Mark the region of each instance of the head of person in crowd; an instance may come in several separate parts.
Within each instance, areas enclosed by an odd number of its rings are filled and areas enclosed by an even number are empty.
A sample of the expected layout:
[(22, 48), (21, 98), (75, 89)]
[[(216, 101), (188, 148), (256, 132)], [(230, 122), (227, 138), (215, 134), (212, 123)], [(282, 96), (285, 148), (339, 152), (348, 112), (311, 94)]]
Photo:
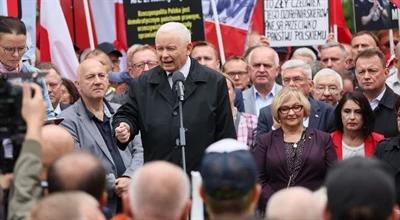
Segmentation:
[(107, 67), (97, 60), (91, 58), (82, 62), (78, 67), (78, 76), (77, 83), (78, 89), (82, 98), (86, 103), (86, 101), (103, 100), (109, 85)]
[(100, 160), (91, 154), (84, 152), (73, 152), (63, 156), (50, 165), (48, 172), (48, 187), (49, 193), (63, 192), (76, 190), (83, 191), (91, 195), (103, 205), (105, 205), (107, 200), (105, 191), (106, 189), (106, 177), (105, 170)]
[(74, 151), (75, 147), (74, 141), (70, 133), (62, 127), (54, 125), (47, 125), (42, 128), (42, 138), (41, 142), (42, 148), (42, 162), (43, 166), (42, 177), (42, 181), (47, 179), (48, 170), (51, 164), (56, 160), (64, 155)]
[(153, 68), (158, 65), (159, 65), (159, 61), (157, 55), (157, 54), (154, 48), (148, 45), (139, 45), (135, 44), (137, 45), (133, 45), (128, 49), (127, 54), (128, 74), (129, 72), (130, 77), (135, 78), (139, 77), (141, 74)]
[(206, 41), (200, 41), (195, 44), (194, 45), (191, 52), (191, 57), (196, 60), (201, 64), (206, 66), (217, 71), (220, 71), (220, 61), (219, 54), (217, 50), (213, 44)]
[(353, 35), (353, 37), (351, 41), (352, 52), (352, 56), (355, 62), (356, 57), (363, 51), (367, 49), (377, 49), (378, 47), (378, 40), (376, 36), (376, 35), (371, 32), (367, 31), (360, 31)]
[(200, 190), (200, 194), (205, 204), (211, 220), (218, 219), (243, 219), (248, 218), (254, 215), (258, 199), (261, 192), (261, 187), (257, 182), (257, 167), (252, 155), (248, 150), (248, 146), (233, 139), (224, 139), (214, 143), (207, 148), (200, 167), (200, 171), (202, 178), (202, 185)]
[(332, 105), (332, 106), (336, 106), (336, 105), (340, 99), (343, 93), (343, 81), (341, 76), (335, 71), (331, 69), (325, 68), (316, 73), (313, 80), (314, 85), (313, 96), (316, 100), (322, 101)]
[(110, 72), (108, 75), (109, 82), (111, 87), (115, 88), (114, 93), (115, 95), (119, 95), (127, 91), (128, 89), (128, 83), (131, 79), (131, 77), (128, 72), (127, 72), (123, 71), (125, 72)]
[(120, 57), (122, 57), (122, 53), (118, 50), (115, 47), (112, 43), (106, 42), (102, 42), (104, 43), (101, 43), (96, 47), (108, 55), (112, 63), (112, 71), (115, 72), (119, 72), (120, 70)]
[(324, 220), (352, 220), (356, 219), (371, 220), (379, 220), (398, 219), (398, 214), (395, 209), (395, 186), (393, 177), (388, 174), (381, 161), (374, 159), (367, 159), (360, 157), (354, 157), (340, 162), (332, 169), (328, 173), (325, 182), (327, 189), (328, 203), (324, 215)]
[(320, 220), (322, 217), (322, 212), (319, 211), (318, 201), (311, 191), (306, 188), (300, 187), (292, 187), (290, 188), (282, 189), (271, 196), (266, 208), (266, 220), (285, 220), (283, 219), (292, 220)]
[(346, 59), (347, 60), (346, 64), (346, 68), (347, 70), (351, 70), (354, 66), (354, 60), (352, 54), (352, 48), (351, 44), (343, 43), (340, 44), (345, 48), (347, 56)]
[(83, 192), (72, 192), (56, 193), (48, 196), (41, 200), (31, 211), (29, 218), (31, 220), (47, 220), (51, 219), (64, 220), (105, 220), (104, 216), (100, 211), (98, 202), (91, 196)]
[(47, 62), (43, 62), (45, 63), (38, 63), (37, 68), (43, 71), (46, 71), (47, 73), (45, 76), (45, 80), (47, 85), (48, 91), (49, 96), (53, 107), (55, 109), (60, 102), (60, 101), (62, 94), (61, 90), (62, 78), (58, 69), (54, 64)]
[(342, 76), (343, 84), (343, 93), (348, 92), (352, 92), (358, 87), (357, 80), (354, 74), (350, 71), (346, 71), (340, 76)]
[(355, 59), (355, 71), (357, 80), (359, 85), (363, 90), (364, 94), (369, 100), (374, 98), (378, 96), (384, 90), (386, 85), (385, 82), (388, 74), (388, 70), (389, 69), (385, 68), (384, 54), (377, 49), (368, 49), (361, 52)]
[(232, 56), (226, 61), (222, 67), (222, 72), (229, 76), (233, 81), (236, 88), (243, 90), (247, 89), (250, 85), (249, 66), (245, 58), (244, 58), (240, 56)]
[(344, 46), (341, 44), (337, 42), (330, 42), (320, 47), (320, 62), (323, 68), (329, 68), (335, 71), (340, 74), (343, 74), (347, 69), (348, 62), (350, 62), (351, 61), (347, 59), (348, 55), (346, 50)]
[(252, 50), (248, 56), (248, 62), (250, 69), (249, 73), (251, 82), (260, 93), (264, 91), (268, 93), (271, 90), (275, 83), (275, 80), (279, 72), (279, 58), (277, 53), (272, 48), (264, 46), (258, 46)]
[(184, 66), (188, 60), (191, 50), (192, 50), (191, 35), (190, 31), (182, 23), (174, 22), (171, 22), (161, 25), (156, 34), (155, 41), (157, 54), (159, 58), (161, 68), (168, 72), (173, 72), (178, 70)]
[(2, 65), (3, 71), (13, 71), (17, 70), (20, 66), (21, 61), (22, 57), (27, 50), (26, 39), (27, 41), (26, 35), (27, 33), (25, 24), (18, 18), (12, 17), (0, 16), (0, 62)]
[(302, 60), (308, 64), (311, 65), (317, 60), (317, 57), (314, 52), (310, 49), (306, 47), (302, 47), (297, 49), (293, 52), (291, 59), (295, 59)]
[(271, 106), (272, 115), (275, 122), (279, 123), (280, 127), (285, 131), (289, 129), (297, 128), (303, 126), (303, 120), (310, 115), (311, 109), (310, 103), (304, 94), (300, 89), (288, 87), (284, 87), (278, 94), (274, 99)]
[(93, 59), (98, 61), (103, 65), (107, 68), (106, 69), (107, 73), (112, 71), (113, 67), (113, 64), (111, 60), (106, 53), (99, 49), (95, 49), (87, 53), (86, 57), (84, 59), (81, 63), (85, 60), (89, 59)]
[(281, 68), (282, 83), (283, 87), (288, 87), (302, 91), (307, 98), (310, 95), (313, 88), (312, 73), (311, 67), (308, 64), (301, 60), (297, 60), (293, 59), (294, 60), (289, 60), (284, 63)]
[[(191, 204), (190, 199), (190, 183), (186, 173), (180, 168), (173, 164), (162, 161), (155, 161), (146, 163), (134, 173), (128, 191), (129, 197), (128, 201), (132, 218), (140, 220), (142, 219), (161, 220), (167, 219), (172, 220), (186, 220), (189, 213)], [(161, 170), (163, 172), (157, 172)]]
[(64, 104), (70, 105), (76, 102), (80, 97), (80, 95), (78, 90), (76, 87), (74, 82), (68, 79), (64, 78), (62, 78), (62, 84), (60, 89), (61, 91), (61, 95), (60, 102)]
[[(378, 32), (376, 36), (377, 36), (379, 44), (378, 43), (379, 48), (386, 57), (390, 57), (390, 42), (389, 29), (385, 29), (387, 30), (382, 30)], [(395, 47), (399, 41), (399, 32), (398, 30), (394, 30), (393, 33), (393, 41)]]
[(351, 132), (352, 134), (356, 134), (360, 137), (364, 138), (368, 136), (374, 129), (375, 117), (367, 98), (359, 91), (345, 93), (339, 102), (335, 110), (335, 116), (336, 128), (343, 133), (347, 132)]

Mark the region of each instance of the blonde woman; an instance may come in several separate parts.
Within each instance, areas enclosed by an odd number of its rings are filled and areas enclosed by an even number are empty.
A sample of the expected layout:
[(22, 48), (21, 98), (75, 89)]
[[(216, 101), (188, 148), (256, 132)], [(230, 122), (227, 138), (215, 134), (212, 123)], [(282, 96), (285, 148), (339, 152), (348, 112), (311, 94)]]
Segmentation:
[(262, 193), (260, 207), (263, 209), (273, 193), (285, 187), (300, 186), (313, 190), (318, 189), (322, 184), (328, 169), (337, 159), (335, 151), (329, 134), (313, 128), (304, 127), (303, 122), (304, 118), (309, 116), (310, 112), (310, 103), (303, 93), (289, 88), (284, 88), (274, 99), (272, 103), (272, 113), (274, 120), (280, 124), (280, 128), (261, 135), (258, 138), (253, 152), (259, 169), (259, 180), (262, 185)]

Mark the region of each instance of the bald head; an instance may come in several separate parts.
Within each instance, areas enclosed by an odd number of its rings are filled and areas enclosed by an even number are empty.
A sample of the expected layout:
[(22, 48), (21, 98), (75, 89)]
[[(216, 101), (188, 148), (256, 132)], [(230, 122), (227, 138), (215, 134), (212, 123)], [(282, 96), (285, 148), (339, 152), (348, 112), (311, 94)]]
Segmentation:
[(129, 190), (129, 200), (134, 219), (149, 219), (153, 220), (164, 219), (172, 220), (181, 219), (186, 215), (189, 209), (190, 199), (189, 201), (190, 189), (189, 179), (182, 169), (172, 164), (165, 162), (158, 161), (156, 162), (151, 162), (146, 164), (135, 172)]
[(87, 194), (82, 192), (70, 192), (66, 193), (57, 193), (50, 195), (46, 197), (42, 200), (33, 208), (31, 212), (30, 219), (35, 220), (46, 220), (50, 219), (65, 220), (77, 219), (98, 220), (103, 220), (104, 218), (98, 207), (100, 207), (98, 203), (94, 198)]
[(280, 190), (271, 197), (268, 203), (266, 211), (268, 220), (283, 220), (287, 219), (296, 220), (318, 220), (322, 218), (321, 213), (319, 208), (318, 201), (313, 195), (311, 191), (305, 188), (301, 187), (294, 187), (286, 189)]
[(42, 138), (41, 142), (42, 146), (42, 162), (45, 170), (47, 170), (50, 165), (57, 159), (66, 154), (74, 150), (74, 141), (70, 133), (63, 128), (59, 126), (55, 125), (47, 125), (42, 128)]
[(77, 79), (78, 88), (82, 98), (86, 105), (90, 104), (86, 100), (94, 100), (98, 102), (101, 102), (105, 96), (109, 85), (108, 76), (108, 72), (107, 67), (97, 60), (93, 59), (85, 59), (78, 67), (78, 81)]
[(64, 156), (60, 158), (51, 165), (48, 172), (49, 193), (64, 191), (78, 190), (86, 192), (94, 197), (99, 200), (100, 200), (105, 189), (105, 172), (104, 168), (99, 160), (91, 154), (83, 152), (74, 152)]

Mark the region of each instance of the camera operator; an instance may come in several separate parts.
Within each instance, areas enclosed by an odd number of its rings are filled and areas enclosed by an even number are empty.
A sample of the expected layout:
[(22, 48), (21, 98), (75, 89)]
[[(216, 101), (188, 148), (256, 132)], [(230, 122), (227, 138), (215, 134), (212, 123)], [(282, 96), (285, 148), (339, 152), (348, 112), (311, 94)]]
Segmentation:
[[(27, 38), (27, 33), (25, 25), (20, 19), (12, 17), (0, 16), (0, 75), (3, 74), (15, 73), (30, 74), (34, 72), (38, 72), (38, 69), (32, 66), (27, 62), (22, 62), (22, 57), (27, 50), (28, 49), (26, 44)], [(52, 107), (45, 81), (42, 77), (39, 77), (37, 82), (43, 90), (42, 93), (46, 102), (47, 108), (47, 117), (54, 117), (53, 107)]]
[[(41, 132), (44, 121), (46, 108), (41, 91), (41, 89), (37, 84), (31, 83), (23, 83), (23, 97), (21, 114), (27, 125), (27, 129), (24, 143), (23, 143), (20, 155), (14, 167), (14, 176), (13, 185), (11, 189), (11, 195), (9, 203), (9, 219), (25, 219), (33, 206), (42, 195), (42, 189), (40, 183), (40, 175), (43, 168), (41, 158), (42, 150), (40, 142), (41, 142)], [(34, 94), (32, 98), (32, 90)]]

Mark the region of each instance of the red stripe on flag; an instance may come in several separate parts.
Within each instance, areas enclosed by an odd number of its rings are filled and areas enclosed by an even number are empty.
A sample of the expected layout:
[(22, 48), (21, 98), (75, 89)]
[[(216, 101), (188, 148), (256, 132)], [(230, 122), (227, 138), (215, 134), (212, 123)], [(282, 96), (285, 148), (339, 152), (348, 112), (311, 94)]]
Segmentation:
[(7, 6), (8, 12), (8, 16), (17, 17), (19, 16), (19, 9), (18, 11), (19, 5), (19, 1), (15, 0), (7, 0)]
[(390, 0), (391, 3), (395, 5), (395, 7), (400, 8), (400, 0)]
[(341, 0), (330, 0), (329, 3), (330, 3), (329, 7), (330, 11), (329, 13), (330, 19), (330, 26), (332, 27), (336, 24), (338, 28), (338, 41), (342, 43), (350, 43), (352, 38), (352, 35), (348, 27), (344, 18), (343, 9)]
[(127, 43), (127, 36), (126, 31), (125, 18), (123, 4), (121, 3), (116, 2), (114, 5), (115, 9), (115, 21), (116, 35), (116, 39), (114, 42), (115, 47), (120, 50), (125, 50), (126, 52), (128, 48)]
[(51, 56), (48, 32), (47, 31), (45, 28), (40, 25), (38, 25), (39, 31), (38, 30), (39, 34), (40, 52), (40, 59), (41, 61), (50, 62), (51, 60)]
[(264, 13), (264, 0), (257, 0), (253, 13), (252, 19), (252, 23), (251, 30), (263, 35), (265, 34)]
[[(235, 55), (242, 55), (244, 51), (244, 47), (246, 42), (246, 39), (247, 31), (229, 26), (223, 25), (221, 23), (220, 27), (221, 29), (222, 39), (225, 39), (224, 43), (223, 41), (224, 46), (225, 56), (227, 59), (232, 56)], [(204, 23), (206, 39), (207, 41), (213, 43), (218, 49), (218, 44), (216, 32), (214, 23), (212, 22), (205, 21)]]

